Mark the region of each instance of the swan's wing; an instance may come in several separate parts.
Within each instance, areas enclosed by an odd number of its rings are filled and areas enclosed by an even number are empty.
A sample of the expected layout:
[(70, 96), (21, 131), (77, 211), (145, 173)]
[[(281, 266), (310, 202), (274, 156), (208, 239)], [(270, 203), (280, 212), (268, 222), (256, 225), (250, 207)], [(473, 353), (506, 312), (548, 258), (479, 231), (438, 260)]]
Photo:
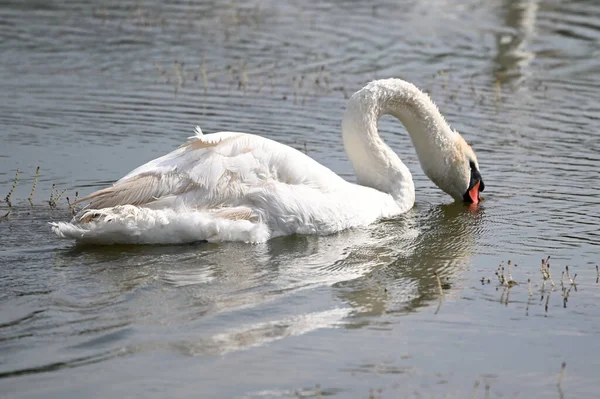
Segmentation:
[(262, 137), (243, 133), (225, 132), (203, 135), (198, 129), (196, 135), (178, 149), (137, 168), (118, 181), (111, 187), (93, 193), (77, 202), (88, 202), (87, 209), (99, 209), (129, 204), (138, 205), (173, 206), (175, 203), (198, 208), (216, 208), (237, 206), (243, 203), (244, 196), (252, 189), (269, 187), (272, 183), (281, 183), (291, 185), (303, 185), (327, 192), (343, 183), (342, 179), (330, 170), (299, 151), (290, 147)]

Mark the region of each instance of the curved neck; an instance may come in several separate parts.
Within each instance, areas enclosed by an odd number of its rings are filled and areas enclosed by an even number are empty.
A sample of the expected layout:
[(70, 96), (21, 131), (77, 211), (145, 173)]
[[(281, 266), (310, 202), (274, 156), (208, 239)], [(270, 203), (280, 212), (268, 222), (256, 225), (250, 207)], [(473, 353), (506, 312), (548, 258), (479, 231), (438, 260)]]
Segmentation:
[(387, 79), (372, 82), (351, 97), (344, 117), (342, 131), (345, 150), (354, 168), (358, 184), (371, 187), (392, 195), (397, 203), (405, 204), (409, 202), (411, 207), (414, 203), (414, 185), (410, 171), (390, 147), (386, 145), (378, 134), (377, 123), (381, 116), (391, 114), (402, 122), (409, 134), (422, 168), (428, 177), (435, 181), (436, 170), (448, 162), (446, 149), (457, 139), (458, 134), (451, 129), (429, 97), (415, 86), (399, 79)]

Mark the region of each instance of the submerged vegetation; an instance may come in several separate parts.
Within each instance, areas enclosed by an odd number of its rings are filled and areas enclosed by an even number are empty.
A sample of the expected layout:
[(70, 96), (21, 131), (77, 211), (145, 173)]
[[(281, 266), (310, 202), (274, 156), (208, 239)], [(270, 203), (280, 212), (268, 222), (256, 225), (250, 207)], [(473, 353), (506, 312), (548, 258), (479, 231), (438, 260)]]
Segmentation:
[[(7, 195), (4, 197), (3, 201), (9, 209), (4, 214), (0, 215), (0, 221), (4, 220), (8, 220), (14, 209), (13, 202), (15, 201), (13, 198), (13, 194), (19, 183), (19, 175), (23, 172), (17, 169), (15, 173), (15, 177), (11, 188)], [(60, 201), (67, 189), (58, 190), (56, 184), (53, 182), (51, 189), (50, 196), (47, 202), (51, 210), (52, 209), (56, 209), (60, 207)], [(33, 199), (37, 187), (40, 174), (40, 169), (39, 165), (36, 169), (31, 190), (27, 200), (32, 208), (35, 205)], [(73, 216), (77, 211), (76, 206), (72, 203), (70, 201), (69, 197), (65, 197), (65, 201), (67, 205), (67, 208)], [(78, 197), (78, 192), (75, 192), (75, 202)]]
[[(545, 304), (545, 312), (548, 313), (549, 302), (551, 294), (556, 290), (557, 286), (553, 280), (550, 270), (550, 255), (541, 260), (540, 272), (541, 276), (541, 284), (538, 285), (537, 291), (541, 296), (540, 301), (546, 299)], [(510, 269), (512, 262), (508, 259), (507, 266), (508, 277), (505, 276), (505, 271), (504, 262), (500, 263), (497, 267), (495, 274), (498, 280), (498, 284), (496, 290), (503, 288), (501, 303), (508, 305), (510, 292), (513, 287), (521, 284), (513, 279)], [(564, 269), (561, 274), (560, 287), (562, 297), (563, 307), (567, 309), (567, 305), (571, 291), (577, 291), (577, 286), (576, 281), (577, 273), (572, 277), (569, 270), (569, 266), (565, 265)], [(528, 312), (531, 299), (534, 295), (532, 280), (528, 277), (527, 281), (528, 299), (526, 310)], [(600, 271), (598, 265), (596, 265), (596, 285), (600, 280)], [(486, 284), (486, 278), (481, 279), (482, 286)], [(491, 280), (487, 278), (487, 283), (490, 284)], [(549, 290), (545, 285), (549, 282)], [(517, 263), (512, 266), (517, 267)]]
[(4, 200), (8, 205), (10, 207), (11, 207), (11, 203), (10, 199), (18, 183), (19, 169), (17, 169), (15, 175), (14, 181), (12, 186), (9, 192), (6, 196)]

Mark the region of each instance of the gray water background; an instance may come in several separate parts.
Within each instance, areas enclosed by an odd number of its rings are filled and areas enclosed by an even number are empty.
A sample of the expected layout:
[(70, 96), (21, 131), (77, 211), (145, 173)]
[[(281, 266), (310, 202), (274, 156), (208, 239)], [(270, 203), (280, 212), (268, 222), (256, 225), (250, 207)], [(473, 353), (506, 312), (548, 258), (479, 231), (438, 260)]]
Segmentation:
[[(414, 1), (70, 1), (0, 1), (0, 198), (10, 192), (16, 168), (22, 172), (10, 202), (0, 204), (0, 232), (0, 396), (13, 398), (142, 397), (444, 397), (500, 397), (597, 397), (600, 338), (599, 286), (595, 266), (600, 260), (600, 4), (596, 1), (520, 0)], [(461, 132), (477, 153), (486, 184), (485, 201), (474, 211), (453, 202), (424, 177), (404, 128), (390, 116), (380, 121), (381, 134), (412, 170), (417, 188), (417, 206), (405, 216), (329, 237), (286, 237), (256, 246), (236, 243), (213, 245), (80, 248), (51, 234), (48, 221), (70, 219), (66, 200), (108, 185), (138, 165), (178, 147), (199, 124), (206, 133), (228, 129), (259, 134), (303, 150), (345, 178), (354, 179), (339, 136), (341, 119), (348, 96), (374, 78), (401, 77), (428, 91), (452, 126)], [(517, 287), (500, 287), (494, 271), (510, 259)], [(541, 282), (540, 259), (550, 255), (555, 288)], [(578, 286), (563, 292), (559, 277), (568, 264)], [(52, 185), (65, 192), (54, 209), (48, 205)], [(38, 165), (41, 172), (32, 205), (27, 201)], [(445, 287), (441, 297), (433, 272), (438, 270)], [(567, 366), (557, 386), (563, 361)]]

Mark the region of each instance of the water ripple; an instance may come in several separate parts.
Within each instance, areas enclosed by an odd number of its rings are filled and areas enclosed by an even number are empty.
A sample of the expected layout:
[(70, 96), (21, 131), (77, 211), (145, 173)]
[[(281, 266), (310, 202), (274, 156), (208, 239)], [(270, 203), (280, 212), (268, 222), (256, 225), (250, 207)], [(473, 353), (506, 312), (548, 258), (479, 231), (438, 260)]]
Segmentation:
[[(118, 377), (146, 372), (156, 359), (180, 354), (168, 369), (171, 384), (195, 386), (214, 387), (213, 396), (242, 396), (249, 392), (294, 392), (261, 382), (262, 369), (251, 375), (252, 381), (235, 391), (226, 375), (243, 376), (263, 365), (298, 383), (321, 378), (324, 367), (367, 376), (394, 374), (399, 385), (432, 383), (414, 370), (427, 368), (426, 355), (436, 360), (433, 369), (468, 370), (459, 377), (464, 382), (506, 358), (493, 349), (512, 345), (505, 337), (545, 334), (556, 353), (569, 353), (577, 360), (578, 344), (564, 341), (564, 335), (577, 335), (587, 346), (598, 330), (594, 277), (600, 239), (599, 135), (600, 9), (594, 1), (563, 2), (530, 0), (504, 1), (328, 1), (166, 2), (59, 0), (51, 2), (4, 2), (0, 7), (0, 123), (3, 129), (0, 151), (0, 193), (9, 192), (17, 167), (21, 172), (11, 208), (0, 202), (0, 234), (0, 377), (26, 395), (36, 385), (63, 393), (63, 382), (110, 376), (111, 384), (99, 383), (85, 391), (104, 394)], [(139, 164), (175, 148), (200, 125), (205, 132), (236, 130), (260, 134), (298, 148), (351, 181), (354, 173), (342, 149), (341, 120), (348, 97), (372, 78), (403, 77), (427, 91), (450, 122), (476, 150), (487, 188), (477, 209), (453, 203), (424, 176), (404, 128), (389, 116), (379, 121), (381, 134), (412, 170), (417, 190), (416, 207), (406, 215), (331, 237), (285, 237), (260, 246), (201, 244), (177, 247), (74, 247), (51, 236), (46, 222), (71, 217), (65, 203), (53, 210), (48, 205), (51, 187), (66, 188), (69, 198), (108, 185)], [(578, 267), (582, 286), (567, 304), (558, 292), (537, 302), (540, 287), (535, 283), (535, 303), (520, 286), (505, 293), (479, 280), (491, 277), (499, 261), (519, 258), (519, 278), (537, 276), (541, 254)], [(534, 342), (535, 356), (516, 355), (515, 371), (529, 372), (553, 359), (542, 357), (548, 346)], [(32, 206), (27, 201), (37, 165), (42, 168)], [(399, 354), (405, 362), (378, 362), (376, 352)], [(352, 391), (360, 379), (342, 376), (341, 385)], [(573, 373), (593, 372), (594, 359), (581, 355), (589, 364)], [(444, 287), (442, 301), (434, 272), (438, 272)], [(520, 380), (520, 393), (529, 397), (528, 383)], [(531, 309), (535, 324), (524, 315)], [(51, 371), (52, 379), (37, 379)], [(367, 380), (375, 387), (383, 380)]]

